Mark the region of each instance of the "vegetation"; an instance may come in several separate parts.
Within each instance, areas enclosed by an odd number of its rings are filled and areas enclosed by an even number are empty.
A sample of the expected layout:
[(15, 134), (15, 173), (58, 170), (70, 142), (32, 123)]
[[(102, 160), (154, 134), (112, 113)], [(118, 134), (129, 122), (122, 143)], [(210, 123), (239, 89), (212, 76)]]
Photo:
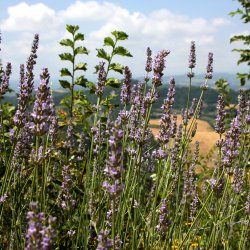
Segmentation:
[[(60, 75), (68, 80), (61, 80), (62, 87), (68, 90), (69, 95), (62, 99), (60, 108), (56, 107), (49, 85), (50, 75), (47, 67), (41, 70), (39, 86), (35, 98), (32, 96), (34, 84), (33, 68), (36, 63), (39, 36), (35, 35), (30, 55), (26, 64), (20, 66), (20, 88), (16, 108), (2, 100), (8, 90), (11, 73), (11, 63), (0, 70), (0, 97), (1, 103), (0, 122), (0, 244), (3, 249), (188, 249), (249, 249), (249, 224), (250, 204), (249, 173), (249, 154), (250, 102), (244, 90), (239, 91), (238, 105), (229, 127), (225, 126), (226, 111), (224, 97), (209, 89), (207, 84), (213, 76), (213, 54), (208, 52), (208, 63), (203, 83), (200, 89), (192, 87), (196, 62), (196, 53), (195, 42), (191, 43), (188, 71), (189, 84), (186, 96), (177, 96), (174, 77), (170, 79), (164, 100), (158, 105), (159, 95), (162, 91), (165, 62), (170, 51), (165, 50), (159, 51), (153, 58), (151, 48), (147, 49), (145, 76), (143, 81), (132, 84), (132, 74), (129, 68), (113, 61), (119, 56), (132, 56), (128, 50), (120, 44), (128, 38), (127, 34), (121, 31), (112, 31), (112, 37), (103, 38), (105, 48), (97, 49), (97, 56), (102, 60), (96, 68), (97, 84), (89, 82), (83, 75), (75, 75), (84, 72), (88, 64), (81, 62), (76, 64), (76, 57), (88, 54), (87, 48), (75, 44), (84, 40), (84, 35), (78, 32), (79, 26), (66, 25), (67, 31), (72, 35), (72, 39), (63, 40), (59, 43), (72, 51), (60, 55), (61, 60), (69, 61), (71, 68), (63, 68)], [(190, 146), (197, 129), (197, 120), (203, 111), (203, 104), (207, 102), (207, 110), (213, 100), (205, 99), (208, 92), (217, 99), (215, 129), (220, 138), (216, 144), (216, 160), (212, 169), (204, 167), (202, 174), (196, 174), (196, 167), (200, 165), (199, 150), (199, 142), (195, 142), (195, 149), (191, 150)], [(153, 109), (161, 113), (159, 135), (154, 139), (149, 124)], [(175, 106), (175, 101), (178, 97), (181, 106), (182, 123), (177, 126), (175, 114), (180, 108)], [(109, 76), (110, 71), (118, 72), (124, 76), (122, 81)], [(76, 90), (75, 85), (82, 86), (83, 90)], [(113, 93), (112, 88), (120, 90)]]

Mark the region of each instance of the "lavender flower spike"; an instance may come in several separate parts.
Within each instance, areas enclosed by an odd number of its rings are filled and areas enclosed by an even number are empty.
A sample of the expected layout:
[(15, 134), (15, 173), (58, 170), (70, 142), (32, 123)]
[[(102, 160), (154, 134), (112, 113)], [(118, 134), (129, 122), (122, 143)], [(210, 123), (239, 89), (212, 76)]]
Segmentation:
[(31, 114), (32, 120), (30, 124), (30, 128), (32, 132), (34, 135), (38, 135), (40, 136), (45, 134), (49, 129), (50, 120), (50, 116), (52, 115), (51, 105), (50, 101), (51, 101), (50, 95), (51, 95), (50, 91), (49, 82), (50, 77), (47, 68), (44, 68), (40, 76), (41, 81), (37, 91), (36, 100), (34, 104), (33, 111)]
[(189, 60), (188, 68), (192, 69), (193, 68), (195, 67), (196, 63), (196, 51), (195, 42), (193, 41), (191, 41), (190, 51)]
[(158, 87), (162, 85), (162, 81), (163, 71), (165, 67), (165, 59), (170, 52), (169, 50), (161, 50), (163, 51), (159, 51), (154, 60), (153, 73), (154, 71), (152, 82), (155, 87)]
[(7, 63), (6, 68), (6, 70), (2, 72), (0, 72), (0, 96), (2, 96), (7, 92), (9, 85), (10, 74), (12, 73), (12, 68), (11, 63)]
[(20, 91), (18, 95), (18, 107), (16, 113), (14, 117), (14, 122), (16, 126), (20, 128), (24, 126), (27, 122), (27, 116), (26, 111), (27, 105), (30, 99), (31, 99), (32, 93), (34, 86), (34, 75), (33, 73), (34, 67), (36, 63), (38, 44), (39, 40), (39, 36), (37, 33), (34, 38), (32, 46), (30, 55), (27, 60), (26, 67), (26, 74), (24, 69), (24, 65), (20, 65), (20, 86), (19, 84)]
[(61, 187), (61, 191), (58, 198), (58, 202), (60, 207), (64, 210), (69, 211), (73, 208), (75, 207), (75, 205), (76, 201), (73, 198), (72, 193), (72, 189), (73, 185), (72, 178), (70, 171), (70, 169), (68, 165), (67, 165), (65, 166), (64, 166), (62, 171), (63, 181)]
[(113, 247), (113, 241), (108, 237), (109, 235), (109, 231), (107, 230), (101, 230), (97, 238), (98, 242), (97, 250), (105, 250), (112, 249)]
[(131, 85), (132, 74), (129, 68), (126, 66), (124, 69), (124, 80), (121, 90), (121, 103), (124, 104), (128, 104), (130, 100), (131, 94), (131, 88), (130, 83)]
[(213, 75), (213, 53), (211, 52), (209, 52), (208, 57), (207, 73), (205, 76), (206, 79), (212, 79)]
[(216, 118), (215, 131), (219, 134), (221, 135), (222, 134), (225, 132), (225, 121), (224, 123), (225, 117), (225, 103), (222, 95), (220, 95), (218, 96), (217, 107), (217, 114)]
[(97, 96), (101, 96), (103, 94), (104, 90), (105, 83), (106, 79), (105, 65), (105, 61), (104, 63), (103, 61), (99, 63), (98, 77), (97, 88), (96, 87), (96, 92), (95, 92)]

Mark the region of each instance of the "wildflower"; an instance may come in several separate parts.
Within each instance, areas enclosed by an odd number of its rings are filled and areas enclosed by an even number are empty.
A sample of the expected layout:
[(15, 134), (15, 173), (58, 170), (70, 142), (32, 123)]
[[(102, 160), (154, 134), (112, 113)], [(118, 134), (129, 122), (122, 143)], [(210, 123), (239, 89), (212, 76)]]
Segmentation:
[(166, 198), (161, 201), (160, 207), (158, 211), (159, 215), (159, 221), (156, 227), (157, 232), (162, 236), (166, 234), (167, 229), (169, 226), (168, 211)]
[(197, 107), (198, 101), (198, 99), (197, 98), (193, 98), (192, 101), (191, 105), (188, 111), (188, 116), (190, 120), (191, 116), (193, 116)]
[(246, 109), (247, 113), (246, 111), (246, 118), (245, 116), (246, 122), (249, 126), (250, 122), (250, 100), (248, 100), (246, 104), (247, 108)]
[(0, 97), (4, 95), (7, 91), (9, 87), (9, 84), (10, 76), (12, 72), (12, 68), (11, 63), (8, 62), (6, 66), (6, 69), (5, 70), (1, 70), (0, 75)]
[(43, 68), (41, 73), (40, 76), (40, 85), (39, 85), (37, 93), (36, 98), (31, 115), (31, 119), (30, 128), (33, 134), (41, 136), (48, 132), (50, 123), (51, 122), (50, 118), (52, 114), (50, 99), (50, 92), (49, 81), (50, 77), (47, 68)]
[(80, 142), (78, 146), (78, 155), (79, 155), (77, 159), (80, 161), (83, 160), (83, 157), (86, 151), (85, 136), (86, 135), (82, 132), (80, 135)]
[(215, 131), (219, 134), (221, 135), (222, 134), (225, 132), (225, 121), (224, 123), (225, 115), (225, 103), (222, 95), (219, 95), (217, 102), (217, 107), (216, 105), (217, 111), (216, 122), (215, 127)]
[(198, 247), (200, 245), (196, 242), (192, 242), (194, 243), (191, 243), (190, 247)]
[(98, 243), (97, 250), (105, 250), (112, 249), (113, 247), (113, 241), (108, 237), (109, 235), (109, 230), (101, 230), (98, 235), (98, 239), (97, 237)]
[(240, 92), (238, 98), (238, 102), (237, 115), (241, 120), (242, 118), (246, 108), (246, 94), (244, 90), (242, 89), (240, 89)]
[(124, 104), (128, 104), (130, 100), (131, 92), (130, 86), (131, 82), (132, 74), (128, 67), (126, 66), (124, 69), (124, 79), (123, 84), (121, 90), (121, 103)]
[(31, 143), (33, 139), (33, 135), (30, 132), (29, 124), (26, 124), (20, 134), (18, 135), (16, 145), (15, 145), (13, 161), (15, 165), (17, 171), (20, 173), (22, 164), (23, 165), (26, 165), (28, 162), (32, 147), (32, 145)]
[(155, 87), (158, 87), (162, 85), (162, 81), (163, 71), (165, 67), (165, 57), (171, 52), (167, 50), (161, 50), (163, 51), (159, 51), (154, 60), (153, 71), (153, 77), (152, 82)]
[(151, 72), (152, 70), (152, 51), (148, 46), (147, 51), (147, 58), (145, 70), (147, 72)]
[(35, 249), (47, 250), (51, 249), (53, 242), (54, 237), (55, 239), (55, 233), (54, 226), (56, 218), (54, 217), (49, 216), (48, 222), (48, 226), (47, 227), (43, 225), (45, 222), (45, 218), (44, 213), (40, 212), (38, 212), (38, 203), (34, 202), (33, 201), (30, 205), (31, 212), (30, 210), (27, 214), (28, 224), (28, 229), (26, 237), (26, 245), (25, 250), (37, 250)]
[(74, 147), (74, 142), (73, 131), (73, 127), (72, 120), (70, 119), (67, 129), (66, 142), (65, 146), (72, 151)]
[(76, 202), (74, 198), (73, 199), (72, 190), (73, 184), (69, 166), (68, 165), (64, 165), (66, 166), (63, 166), (62, 173), (63, 181), (61, 185), (61, 191), (57, 199), (59, 205), (63, 210), (68, 211), (75, 207)]
[(195, 67), (196, 63), (196, 53), (195, 42), (193, 41), (191, 41), (190, 51), (189, 60), (188, 68), (190, 68), (191, 70), (191, 71), (187, 73), (187, 76), (190, 78), (194, 77), (194, 72), (193, 74), (192, 70)]
[(232, 185), (234, 190), (236, 194), (241, 194), (243, 187), (243, 169), (239, 167), (235, 167), (233, 170), (234, 176)]
[(53, 241), (56, 235), (56, 231), (55, 231), (54, 227), (56, 220), (56, 218), (51, 216), (49, 216), (48, 221), (48, 225), (47, 227), (43, 226), (41, 231), (40, 231), (42, 235), (42, 240), (41, 242), (42, 250), (47, 250), (51, 249), (52, 245), (53, 245)]
[(18, 96), (18, 106), (16, 112), (14, 116), (14, 122), (16, 126), (21, 128), (22, 127), (27, 123), (27, 116), (26, 111), (28, 103), (31, 99), (32, 93), (34, 86), (34, 75), (33, 73), (34, 67), (36, 63), (38, 44), (39, 40), (39, 36), (40, 35), (36, 34), (35, 35), (32, 46), (30, 55), (27, 60), (26, 67), (26, 71), (25, 73), (24, 64), (20, 65), (20, 84), (19, 86), (20, 90)]
[(106, 78), (105, 65), (105, 61), (104, 63), (103, 61), (99, 63), (98, 74), (98, 80), (97, 85), (96, 92), (95, 92), (97, 96), (102, 96), (102, 95), (104, 91), (105, 84)]
[(148, 46), (147, 51), (147, 57), (146, 64), (145, 68), (146, 74), (144, 78), (144, 79), (147, 83), (149, 80), (149, 72), (153, 71), (152, 70), (152, 61), (153, 63), (152, 56), (152, 51)]
[(212, 76), (213, 72), (213, 53), (209, 52), (208, 57), (207, 72), (205, 76), (206, 79), (212, 79), (213, 75)]
[(124, 186), (120, 183), (121, 171), (123, 170), (122, 163), (122, 154), (121, 156), (122, 150), (121, 140), (123, 137), (123, 130), (121, 130), (120, 126), (122, 125), (117, 121), (116, 121), (113, 128), (113, 133), (108, 140), (110, 148), (109, 158), (105, 168), (104, 170), (105, 174), (108, 178), (109, 179), (103, 182), (103, 186), (107, 191), (111, 197), (117, 197), (120, 192), (122, 191), (123, 187)]
[(161, 118), (159, 134), (157, 137), (157, 139), (161, 144), (166, 145), (169, 141), (170, 138), (174, 136), (173, 132), (175, 132), (175, 129), (173, 129), (172, 124), (171, 113), (171, 109), (174, 102), (175, 90), (175, 82), (174, 78), (171, 78), (170, 80), (168, 92), (167, 97), (164, 101), (164, 103), (162, 107), (164, 113), (163, 114)]
[(223, 164), (227, 167), (233, 166), (232, 165), (233, 161), (238, 157), (239, 153), (240, 141), (240, 137), (242, 124), (238, 117), (237, 117), (232, 120), (231, 125), (229, 130), (226, 134), (225, 138), (225, 142), (222, 148), (223, 155), (222, 160)]
[(5, 201), (8, 197), (7, 193), (6, 195), (5, 193), (4, 195), (0, 197), (0, 204), (5, 202)]

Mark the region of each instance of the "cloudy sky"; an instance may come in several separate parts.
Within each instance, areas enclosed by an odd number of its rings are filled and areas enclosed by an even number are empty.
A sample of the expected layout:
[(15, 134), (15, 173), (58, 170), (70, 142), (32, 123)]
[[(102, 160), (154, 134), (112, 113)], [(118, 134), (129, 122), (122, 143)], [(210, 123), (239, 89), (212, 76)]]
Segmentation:
[(231, 0), (211, 0), (207, 1), (195, 0), (109, 0), (105, 1), (97, 0), (93, 1), (83, 0), (47, 0), (43, 1), (31, 0), (20, 1), (16, 0), (0, 0), (0, 28), (2, 32), (1, 57), (3, 62), (12, 61), (14, 68), (14, 78), (18, 78), (19, 65), (25, 62), (29, 53), (34, 34), (39, 32), (40, 42), (36, 71), (43, 67), (48, 67), (52, 78), (59, 78), (59, 68), (65, 65), (60, 62), (58, 55), (62, 50), (57, 42), (66, 37), (65, 24), (79, 24), (81, 32), (85, 34), (84, 44), (90, 51), (89, 55), (81, 59), (89, 64), (87, 74), (90, 76), (99, 60), (96, 56), (96, 48), (102, 47), (104, 37), (109, 35), (112, 30), (121, 30), (126, 32), (130, 39), (121, 43), (132, 53), (134, 57), (123, 59), (122, 63), (131, 67), (134, 76), (144, 75), (145, 53), (147, 46), (151, 47), (154, 53), (161, 49), (169, 49), (171, 53), (168, 58), (166, 72), (167, 76), (186, 73), (190, 41), (196, 41), (197, 51), (197, 64), (196, 73), (203, 73), (206, 67), (208, 51), (214, 52), (214, 71), (234, 73), (246, 68), (235, 65), (238, 58), (237, 53), (231, 52), (232, 48), (241, 44), (229, 44), (230, 35), (241, 33), (247, 33), (247, 28), (238, 17), (232, 17), (227, 14), (238, 8), (238, 2)]

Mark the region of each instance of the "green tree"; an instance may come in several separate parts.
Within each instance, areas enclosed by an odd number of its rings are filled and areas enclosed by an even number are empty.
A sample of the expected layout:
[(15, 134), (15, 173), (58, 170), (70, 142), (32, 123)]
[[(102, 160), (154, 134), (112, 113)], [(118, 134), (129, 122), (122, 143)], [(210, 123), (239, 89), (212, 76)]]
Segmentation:
[[(250, 20), (250, 1), (248, 0), (236, 0), (241, 4), (241, 8), (228, 14), (232, 16), (239, 15), (240, 15), (243, 22), (243, 23), (247, 24)], [(250, 50), (249, 48), (241, 49), (236, 48), (232, 50), (240, 54), (240, 58), (237, 62), (238, 65), (244, 63), (246, 63), (249, 67), (250, 65)], [(243, 42), (243, 45), (249, 46), (250, 44), (250, 34), (246, 35), (241, 34), (243, 35), (237, 35), (233, 36), (230, 40), (231, 44), (233, 42), (239, 42), (239, 41)], [(250, 70), (246, 73), (237, 73), (237, 78), (240, 79), (241, 85), (242, 86), (246, 85), (246, 84), (250, 79)]]

